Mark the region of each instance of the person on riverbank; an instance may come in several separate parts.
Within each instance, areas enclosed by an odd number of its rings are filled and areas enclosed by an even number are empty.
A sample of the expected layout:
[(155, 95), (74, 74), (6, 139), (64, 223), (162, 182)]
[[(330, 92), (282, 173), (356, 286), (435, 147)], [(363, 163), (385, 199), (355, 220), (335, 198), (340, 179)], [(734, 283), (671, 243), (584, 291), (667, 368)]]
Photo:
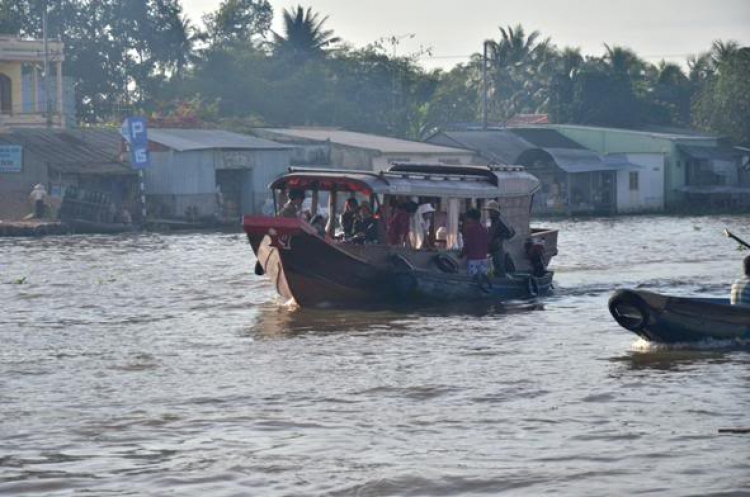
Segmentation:
[(465, 257), (467, 261), (467, 272), (469, 276), (476, 277), (487, 276), (489, 269), (489, 264), (487, 259), (489, 243), (489, 237), (488, 230), (481, 223), (481, 214), (479, 210), (475, 209), (471, 209), (466, 212), (463, 230), (463, 248), (459, 257)]
[(301, 207), (305, 198), (305, 194), (304, 190), (294, 189), (289, 192), (289, 199), (279, 213), (279, 217), (292, 218), (297, 218), (300, 214)]
[(43, 218), (45, 213), (46, 207), (47, 192), (45, 188), (42, 184), (36, 184), (32, 190), (29, 197), (34, 209), (34, 218), (39, 219)]
[(746, 256), (743, 262), (743, 271), (744, 273), (743, 277), (734, 282), (731, 288), (731, 304), (736, 305), (750, 305), (750, 256)]
[(484, 208), (488, 212), (490, 217), (489, 238), (489, 253), (491, 257), (495, 276), (500, 277), (505, 277), (506, 273), (505, 264), (505, 258), (504, 241), (512, 239), (515, 235), (515, 231), (502, 217), (499, 203), (495, 201), (489, 201)]

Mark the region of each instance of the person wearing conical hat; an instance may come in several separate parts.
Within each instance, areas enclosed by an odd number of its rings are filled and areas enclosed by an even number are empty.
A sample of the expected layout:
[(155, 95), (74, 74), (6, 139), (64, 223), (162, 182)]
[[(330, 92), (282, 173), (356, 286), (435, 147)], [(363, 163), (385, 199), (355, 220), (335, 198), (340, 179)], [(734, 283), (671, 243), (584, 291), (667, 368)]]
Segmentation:
[(495, 201), (490, 201), (485, 205), (484, 210), (488, 211), (490, 217), (489, 240), (489, 252), (492, 259), (495, 277), (505, 277), (506, 271), (504, 241), (512, 239), (515, 235), (515, 231), (502, 217), (499, 203)]
[(44, 217), (45, 209), (45, 203), (47, 196), (47, 192), (45, 188), (42, 184), (35, 185), (30, 194), (29, 198), (34, 208), (34, 217), (39, 219)]

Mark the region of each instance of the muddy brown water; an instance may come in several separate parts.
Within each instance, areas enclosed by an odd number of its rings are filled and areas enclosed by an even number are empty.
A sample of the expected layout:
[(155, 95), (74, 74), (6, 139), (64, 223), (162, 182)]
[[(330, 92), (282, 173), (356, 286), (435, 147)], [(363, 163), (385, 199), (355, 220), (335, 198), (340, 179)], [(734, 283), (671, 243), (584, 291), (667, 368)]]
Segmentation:
[(217, 233), (0, 239), (0, 494), (7, 495), (429, 496), (452, 495), (741, 495), (750, 493), (750, 435), (717, 433), (720, 428), (750, 427), (750, 349), (720, 342), (689, 347), (652, 347), (615, 325), (605, 307), (612, 289), (635, 285), (685, 295), (724, 296), (746, 253), (720, 235), (725, 226), (750, 236), (750, 219), (742, 217), (705, 218), (643, 217), (543, 223), (560, 229), (560, 255), (555, 260), (557, 293), (539, 304), (388, 311), (294, 310), (279, 305), (268, 282), (253, 275), (254, 259), (242, 235)]

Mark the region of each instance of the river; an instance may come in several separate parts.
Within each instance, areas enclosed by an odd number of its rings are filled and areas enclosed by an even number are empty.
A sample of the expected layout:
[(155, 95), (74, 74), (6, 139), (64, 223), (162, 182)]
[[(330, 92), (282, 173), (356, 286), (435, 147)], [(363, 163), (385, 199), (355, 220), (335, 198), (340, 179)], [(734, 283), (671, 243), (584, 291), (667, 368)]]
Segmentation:
[(723, 435), (717, 429), (750, 426), (750, 349), (723, 344), (653, 347), (615, 325), (605, 306), (613, 288), (633, 285), (685, 295), (726, 296), (746, 254), (721, 234), (725, 226), (750, 236), (750, 217), (642, 217), (541, 222), (560, 230), (560, 254), (555, 260), (557, 293), (537, 305), (399, 311), (295, 310), (279, 305), (269, 283), (253, 274), (254, 259), (243, 235), (217, 233), (0, 239), (0, 495), (403, 496), (482, 495), (737, 495), (750, 493), (750, 435)]

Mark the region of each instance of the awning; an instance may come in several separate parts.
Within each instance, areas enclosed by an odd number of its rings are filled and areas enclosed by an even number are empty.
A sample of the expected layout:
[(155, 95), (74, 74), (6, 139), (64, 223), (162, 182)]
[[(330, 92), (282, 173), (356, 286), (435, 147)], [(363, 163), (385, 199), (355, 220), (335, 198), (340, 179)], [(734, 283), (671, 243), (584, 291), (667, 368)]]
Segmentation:
[(742, 155), (739, 151), (726, 147), (705, 146), (685, 145), (678, 145), (678, 149), (683, 153), (693, 159), (700, 160), (710, 160), (733, 161)]
[(604, 158), (592, 151), (583, 149), (545, 149), (553, 158), (558, 166), (566, 172), (572, 174), (611, 171), (632, 170), (640, 169), (640, 167), (629, 162), (622, 156), (618, 155), (614, 155)]

